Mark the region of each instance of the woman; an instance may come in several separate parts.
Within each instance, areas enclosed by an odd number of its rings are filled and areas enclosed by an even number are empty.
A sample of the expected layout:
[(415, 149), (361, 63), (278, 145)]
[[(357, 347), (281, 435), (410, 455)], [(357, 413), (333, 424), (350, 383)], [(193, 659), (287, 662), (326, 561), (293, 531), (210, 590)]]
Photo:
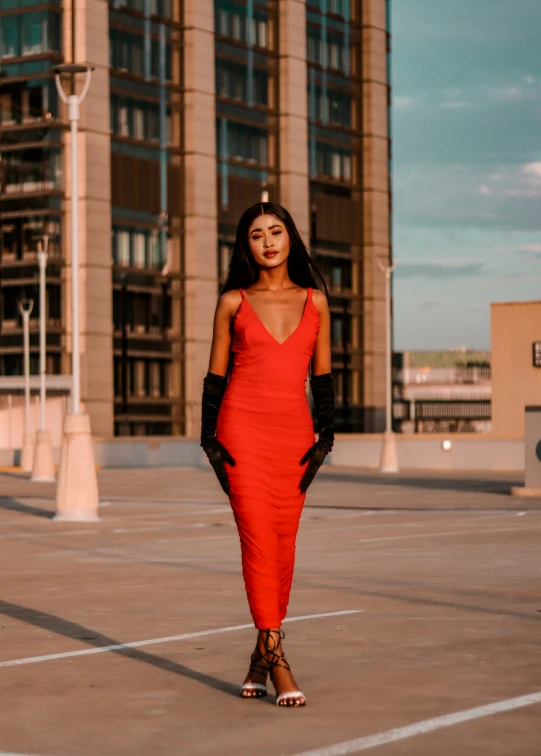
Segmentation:
[[(231, 504), (240, 536), (244, 580), (252, 616), (259, 631), (248, 674), (241, 688), (242, 697), (259, 697), (267, 694), (266, 680), (269, 673), (277, 694), (277, 705), (302, 706), (307, 700), (297, 686), (283, 652), (281, 624), (286, 614), (293, 574), (296, 536), (306, 491), (334, 442), (334, 386), (331, 374), (330, 318), (326, 295), (317, 290), (312, 270), (324, 281), (313, 264), (289, 213), (277, 203), (262, 203), (249, 208), (240, 219), (226, 283), (216, 309), (209, 370), (204, 380), (201, 443)], [(318, 419), (319, 437), (316, 443), (305, 387), (310, 360), (312, 364), (311, 386)], [(233, 357), (231, 376), (227, 383), (230, 351)]]

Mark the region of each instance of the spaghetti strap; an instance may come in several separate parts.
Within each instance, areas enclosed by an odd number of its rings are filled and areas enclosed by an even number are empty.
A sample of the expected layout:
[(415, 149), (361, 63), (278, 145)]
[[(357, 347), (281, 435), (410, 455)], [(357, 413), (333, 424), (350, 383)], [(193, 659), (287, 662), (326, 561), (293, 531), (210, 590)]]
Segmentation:
[(313, 288), (311, 287), (307, 287), (308, 291), (307, 297), (307, 301), (309, 301), (312, 297)]
[(245, 295), (243, 289), (239, 287), (239, 291), (243, 300), (245, 299)]

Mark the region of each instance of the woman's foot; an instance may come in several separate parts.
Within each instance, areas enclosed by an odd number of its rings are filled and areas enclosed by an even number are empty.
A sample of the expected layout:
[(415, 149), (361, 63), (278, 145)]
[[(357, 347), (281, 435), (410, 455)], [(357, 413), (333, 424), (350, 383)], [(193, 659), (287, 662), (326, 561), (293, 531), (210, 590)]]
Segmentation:
[(304, 694), (300, 690), (291, 672), (290, 666), (286, 660), (284, 654), (282, 647), (282, 640), (285, 636), (284, 632), (280, 630), (263, 630), (265, 650), (266, 652), (265, 659), (269, 666), (270, 677), (276, 692), (276, 704), (282, 706), (303, 706), (307, 703)]
[(267, 695), (267, 690), (266, 683), (270, 666), (266, 661), (265, 655), (266, 653), (264, 646), (260, 641), (261, 633), (251, 658), (249, 671), (241, 688), (241, 697), (248, 698), (259, 698)]

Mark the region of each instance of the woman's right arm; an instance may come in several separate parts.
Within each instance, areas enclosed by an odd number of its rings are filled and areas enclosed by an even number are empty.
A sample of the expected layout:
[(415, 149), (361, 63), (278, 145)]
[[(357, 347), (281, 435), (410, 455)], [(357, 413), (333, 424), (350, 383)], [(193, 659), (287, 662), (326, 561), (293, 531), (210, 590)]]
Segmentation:
[(231, 322), (242, 300), (239, 290), (232, 290), (225, 293), (219, 298), (214, 316), (213, 335), (209, 364), (209, 372), (222, 376), (226, 375), (229, 362), (229, 357), (231, 341), (231, 335), (230, 330)]

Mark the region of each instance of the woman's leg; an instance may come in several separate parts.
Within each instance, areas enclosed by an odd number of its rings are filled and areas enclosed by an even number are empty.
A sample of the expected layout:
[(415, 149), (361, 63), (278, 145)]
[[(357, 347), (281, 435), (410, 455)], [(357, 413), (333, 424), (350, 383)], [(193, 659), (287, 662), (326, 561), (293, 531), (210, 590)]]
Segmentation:
[(276, 692), (277, 699), (281, 699), (279, 703), (285, 706), (300, 706), (306, 704), (306, 699), (297, 685), (283, 651), (282, 641), (285, 635), (278, 627), (258, 632), (258, 647), (261, 642), (265, 650), (265, 659), (270, 668), (270, 676)]

